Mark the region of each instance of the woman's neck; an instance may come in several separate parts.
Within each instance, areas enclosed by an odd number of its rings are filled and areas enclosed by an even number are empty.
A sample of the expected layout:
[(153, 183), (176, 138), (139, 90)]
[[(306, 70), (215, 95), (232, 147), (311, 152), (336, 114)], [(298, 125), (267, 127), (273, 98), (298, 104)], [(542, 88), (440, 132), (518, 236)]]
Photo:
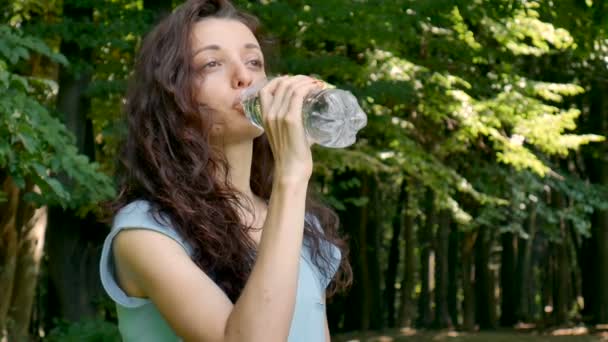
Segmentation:
[(221, 146), (227, 161), (229, 169), (228, 174), (228, 182), (238, 191), (240, 195), (244, 196), (246, 200), (252, 201), (252, 203), (256, 203), (256, 197), (253, 193), (250, 184), (251, 171), (253, 147), (253, 141), (250, 140)]
[[(228, 179), (229, 183), (234, 189), (238, 191), (238, 195), (242, 199), (242, 203), (246, 209), (242, 214), (242, 219), (244, 224), (258, 228), (262, 226), (266, 215), (266, 202), (254, 194), (251, 188), (250, 183), (253, 148), (253, 141), (246, 141), (242, 142), (223, 146), (223, 151), (229, 166)], [(256, 241), (259, 239), (251, 237)]]

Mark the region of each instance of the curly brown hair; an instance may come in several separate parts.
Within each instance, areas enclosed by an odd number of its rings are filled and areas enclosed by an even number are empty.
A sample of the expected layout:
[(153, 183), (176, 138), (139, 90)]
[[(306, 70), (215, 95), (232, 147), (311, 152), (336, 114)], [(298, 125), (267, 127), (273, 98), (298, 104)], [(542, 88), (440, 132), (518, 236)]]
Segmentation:
[[(211, 277), (233, 302), (237, 300), (251, 271), (255, 257), (255, 244), (247, 232), (253, 228), (242, 224), (238, 212), (247, 208), (248, 203), (242, 203), (235, 189), (227, 182), (228, 164), (222, 153), (210, 144), (210, 117), (196, 100), (195, 72), (192, 64), (190, 39), (193, 27), (200, 20), (209, 17), (237, 20), (247, 25), (262, 44), (258, 20), (253, 16), (237, 10), (228, 0), (190, 0), (183, 4), (156, 26), (143, 40), (126, 100), (125, 111), (128, 131), (121, 148), (118, 168), (119, 182), (119, 195), (111, 204), (111, 215), (130, 202), (141, 198), (153, 204), (155, 217), (168, 216), (174, 228), (193, 248), (192, 260)], [(309, 244), (313, 261), (325, 277), (330, 271), (331, 252), (325, 247), (329, 241), (339, 248), (342, 254), (340, 265), (328, 288), (328, 297), (352, 284), (352, 272), (348, 260), (347, 244), (338, 234), (338, 217), (331, 209), (314, 200), (309, 193), (306, 204), (307, 211), (321, 222), (322, 232), (306, 222), (304, 233)], [(254, 194), (268, 202), (272, 188), (274, 159), (266, 135), (254, 139), (250, 184)], [(213, 177), (222, 174), (226, 177)]]

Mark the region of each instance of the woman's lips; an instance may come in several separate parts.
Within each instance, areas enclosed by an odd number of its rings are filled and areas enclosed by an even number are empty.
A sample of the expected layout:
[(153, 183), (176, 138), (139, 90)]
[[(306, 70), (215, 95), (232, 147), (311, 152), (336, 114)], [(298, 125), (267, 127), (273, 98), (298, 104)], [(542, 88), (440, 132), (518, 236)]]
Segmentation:
[(244, 115), (245, 114), (244, 109), (240, 101), (238, 101), (231, 107), (240, 113)]
[(237, 96), (237, 97), (234, 101), (232, 107), (234, 109), (240, 113), (244, 115), (246, 115), (244, 110), (243, 105), (241, 101), (241, 96)]

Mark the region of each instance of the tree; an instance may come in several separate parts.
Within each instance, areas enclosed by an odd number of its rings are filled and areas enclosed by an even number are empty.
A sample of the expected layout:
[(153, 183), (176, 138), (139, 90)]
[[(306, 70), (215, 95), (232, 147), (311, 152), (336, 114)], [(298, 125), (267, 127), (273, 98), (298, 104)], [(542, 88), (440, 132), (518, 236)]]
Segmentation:
[[(315, 185), (340, 215), (343, 229), (349, 234), (356, 281), (350, 293), (329, 302), (329, 319), (332, 330), (378, 329), (390, 325), (427, 327), (457, 325), (459, 315), (464, 329), (493, 328), (501, 311), (504, 326), (524, 321), (557, 324), (579, 319), (578, 309), (586, 321), (602, 323), (608, 319), (608, 279), (602, 271), (608, 262), (606, 166), (606, 103), (608, 6), (605, 1), (396, 1), (389, 2), (332, 0), (242, 1), (236, 3), (260, 16), (280, 49), (280, 60), (269, 58), (273, 72), (313, 74), (355, 94), (368, 114), (368, 124), (352, 148), (336, 150), (314, 147)], [(0, 183), (0, 326), (13, 336), (25, 334), (32, 305), (50, 316), (75, 319), (97, 309), (89, 303), (68, 311), (69, 281), (85, 275), (96, 276), (95, 267), (84, 273), (66, 263), (67, 240), (97, 248), (108, 227), (98, 222), (96, 206), (113, 194), (111, 182), (118, 143), (125, 132), (120, 109), (136, 49), (149, 26), (171, 10), (172, 1), (48, 1), (26, 0), (8, 4), (0, 34)], [(33, 297), (41, 254), (45, 256), (59, 291), (39, 283), (44, 292), (64, 293), (62, 307)], [(78, 291), (82, 299), (91, 300), (95, 280)], [(44, 230), (45, 209), (52, 206), (50, 231)], [(49, 330), (55, 323), (42, 322), (31, 330)], [(83, 258), (94, 265), (95, 253), (85, 253)], [(68, 221), (74, 230), (62, 231)], [(554, 308), (545, 313), (542, 305)]]
[[(0, 116), (0, 181), (3, 187), (0, 193), (0, 208), (3, 213), (0, 228), (1, 243), (0, 268), (1, 289), (0, 304), (0, 332), (12, 339), (22, 339), (27, 333), (45, 233), (45, 205), (60, 205), (66, 208), (73, 208), (85, 212), (96, 203), (113, 195), (110, 179), (98, 171), (99, 166), (78, 153), (74, 143), (74, 138), (58, 120), (52, 117), (47, 109), (36, 97), (34, 90), (38, 88), (48, 92), (52, 89), (53, 81), (36, 76), (23, 76), (15, 73), (19, 63), (27, 61), (32, 53), (40, 54), (58, 63), (67, 65), (67, 60), (61, 55), (52, 52), (44, 42), (6, 25), (1, 25), (0, 54)], [(68, 174), (68, 179), (58, 179), (57, 174)]]

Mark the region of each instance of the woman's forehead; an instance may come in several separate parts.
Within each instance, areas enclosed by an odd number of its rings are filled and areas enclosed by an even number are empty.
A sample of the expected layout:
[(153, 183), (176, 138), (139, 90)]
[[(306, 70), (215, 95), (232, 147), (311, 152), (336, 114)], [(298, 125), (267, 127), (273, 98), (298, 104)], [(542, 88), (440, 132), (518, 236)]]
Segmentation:
[(252, 31), (244, 24), (238, 20), (218, 18), (208, 18), (197, 22), (193, 28), (192, 35), (193, 50), (195, 51), (211, 47), (218, 47), (221, 49), (251, 47), (251, 45), (259, 46), (258, 42)]

